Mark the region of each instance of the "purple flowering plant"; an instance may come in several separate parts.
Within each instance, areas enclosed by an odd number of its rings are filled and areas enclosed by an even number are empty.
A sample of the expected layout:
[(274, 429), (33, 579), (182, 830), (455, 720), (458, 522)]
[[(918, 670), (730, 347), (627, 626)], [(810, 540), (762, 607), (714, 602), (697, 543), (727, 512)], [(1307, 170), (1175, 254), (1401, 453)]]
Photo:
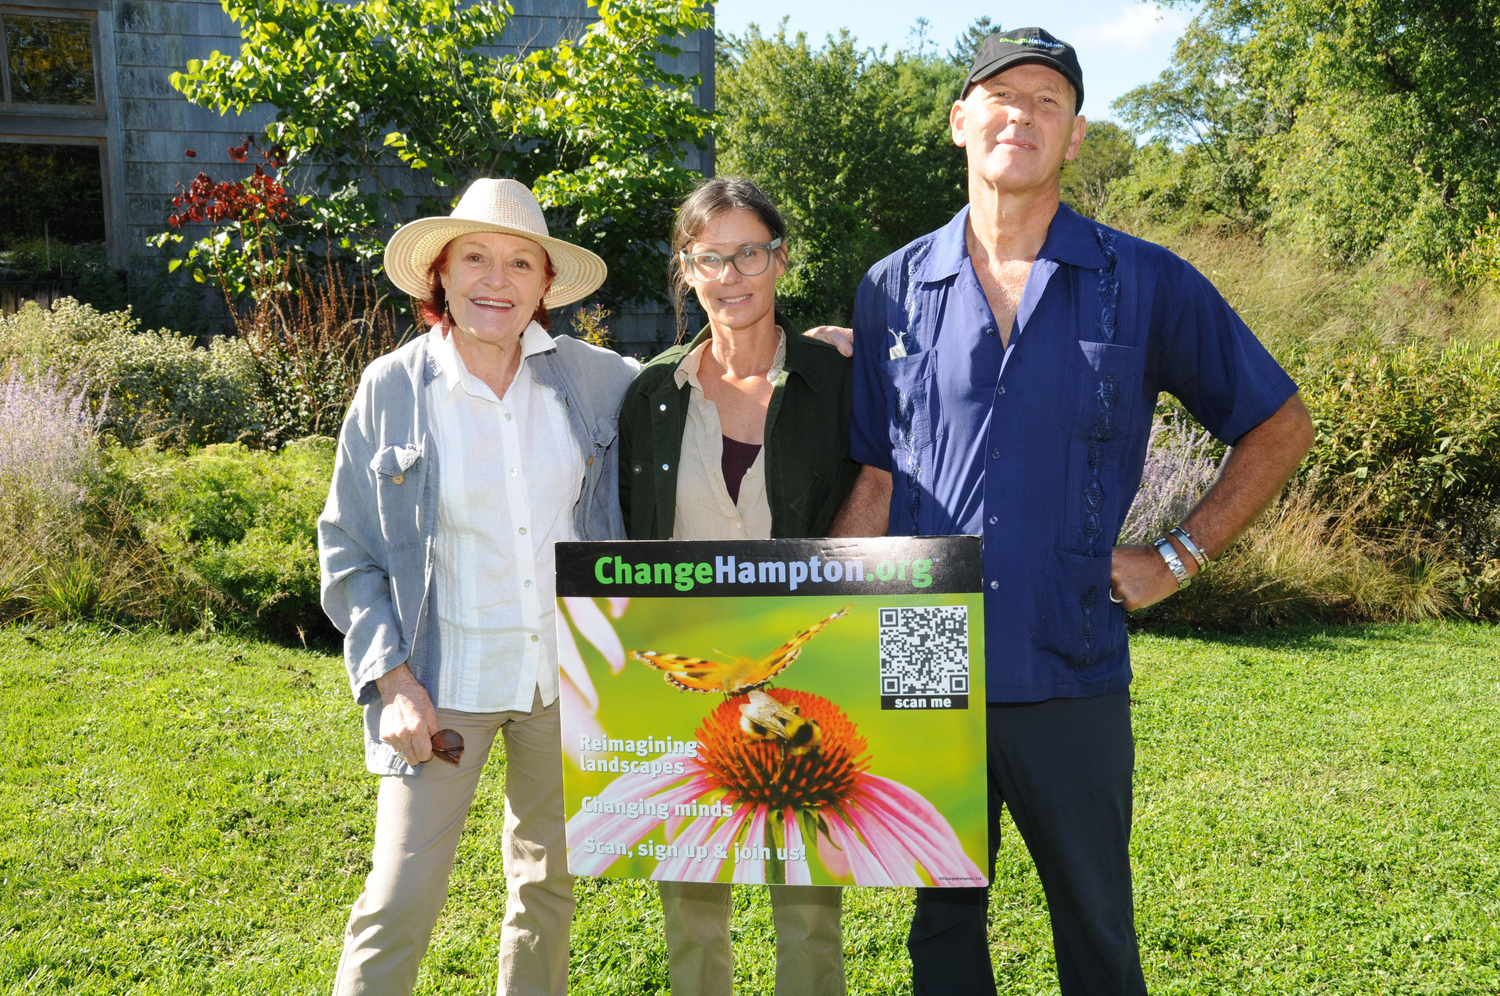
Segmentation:
[(46, 376), (29, 378), (15, 373), (0, 387), (0, 479), (5, 482), (3, 503), (13, 526), (27, 522), (23, 516), (44, 515), (46, 511), (80, 505), (85, 495), (84, 483), (98, 460), (95, 441), (101, 417), (89, 408), (86, 385), (71, 383), (50, 373)]
[(1157, 418), (1153, 425), (1139, 489), (1121, 530), (1120, 543), (1149, 542), (1179, 524), (1212, 483), (1220, 466), (1214, 455), (1217, 443), (1208, 432), (1188, 423), (1180, 416), (1174, 419)]

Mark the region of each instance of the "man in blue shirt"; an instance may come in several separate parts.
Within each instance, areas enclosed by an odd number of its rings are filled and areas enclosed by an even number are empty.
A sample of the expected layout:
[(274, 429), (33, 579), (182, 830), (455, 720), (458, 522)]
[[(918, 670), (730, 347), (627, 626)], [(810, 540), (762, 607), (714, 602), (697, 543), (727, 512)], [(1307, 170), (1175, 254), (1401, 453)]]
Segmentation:
[[(832, 535), (979, 535), (983, 537), (992, 873), (1000, 805), (1008, 807), (1036, 864), (1049, 904), (1062, 994), (1144, 994), (1134, 921), (1129, 859), (1134, 744), (1129, 716), (1126, 612), (1166, 598), (1234, 540), (1278, 493), (1312, 443), (1311, 422), (1292, 382), (1203, 275), (1169, 251), (1081, 217), (1059, 201), (1059, 167), (1076, 156), (1085, 133), (1082, 76), (1073, 48), (1034, 27), (986, 38), (951, 118), (953, 141), (967, 151), (970, 204), (947, 225), (876, 264), (860, 286), (854, 318), (855, 393), (850, 452), (865, 467)], [(1114, 545), (1141, 477), (1157, 395), (1167, 390), (1232, 450), (1218, 480), (1175, 533), (1150, 547)], [(917, 994), (995, 993), (986, 935), (986, 889), (920, 889), (909, 940)]]

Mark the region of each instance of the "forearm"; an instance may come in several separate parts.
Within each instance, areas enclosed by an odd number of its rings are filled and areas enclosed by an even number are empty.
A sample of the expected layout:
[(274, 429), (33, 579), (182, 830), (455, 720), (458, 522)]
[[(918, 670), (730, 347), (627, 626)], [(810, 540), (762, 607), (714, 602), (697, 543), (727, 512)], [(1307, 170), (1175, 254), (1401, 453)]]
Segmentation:
[(828, 533), (832, 537), (870, 537), (887, 535), (889, 528), (889, 506), (892, 489), (892, 479), (890, 473), (865, 464)]
[[(1294, 395), (1272, 416), (1237, 441), (1215, 482), (1184, 520), (1183, 527), (1210, 558), (1217, 557), (1239, 537), (1276, 497), (1297, 469), (1313, 441), (1313, 430), (1310, 417), (1299, 396)], [(1180, 542), (1173, 538), (1185, 563), (1192, 559)]]
[[(1299, 465), (1314, 437), (1310, 418), (1299, 397), (1293, 396), (1272, 416), (1237, 440), (1217, 480), (1184, 520), (1183, 528), (1191, 535), (1195, 544), (1211, 558), (1220, 555), (1275, 498)], [(1112, 556), (1111, 597), (1129, 612), (1155, 603), (1178, 591), (1178, 580), (1159, 553), (1149, 545), (1116, 546)], [(1189, 578), (1201, 569), (1179, 538), (1168, 536)]]

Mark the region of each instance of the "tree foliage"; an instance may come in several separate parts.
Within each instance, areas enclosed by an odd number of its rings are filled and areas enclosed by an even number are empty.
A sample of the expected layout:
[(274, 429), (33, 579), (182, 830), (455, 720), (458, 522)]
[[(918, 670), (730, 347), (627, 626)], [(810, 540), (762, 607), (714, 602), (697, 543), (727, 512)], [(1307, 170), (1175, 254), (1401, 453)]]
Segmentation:
[(1128, 130), (1110, 121), (1088, 121), (1085, 139), (1076, 158), (1063, 164), (1060, 180), (1062, 201), (1086, 217), (1097, 217), (1108, 203), (1112, 183), (1130, 172), (1136, 148), (1135, 136)]
[(660, 297), (659, 246), (669, 232), (671, 208), (693, 180), (684, 162), (688, 146), (707, 147), (713, 116), (693, 103), (699, 79), (671, 72), (662, 63), (680, 54), (679, 41), (711, 23), (703, 0), (589, 0), (600, 16), (578, 35), (547, 48), (506, 54), (495, 51), (513, 10), (506, 3), (447, 0), (221, 0), (244, 39), (237, 56), (218, 52), (172, 76), (172, 83), (192, 102), (226, 113), (269, 104), (276, 109), (265, 140), (286, 151), (288, 166), (302, 180), (300, 205), (342, 232), (399, 223), (421, 214), (446, 212), (464, 186), (479, 176), (512, 176), (534, 187), (557, 234), (599, 251), (610, 265), (609, 295), (620, 301)]
[(1426, 264), (1460, 251), (1500, 201), (1500, 3), (1494, 0), (1452, 3), (1433, 0), (1295, 0), (1271, 5), (1254, 0), (1207, 0), (1177, 47), (1172, 67), (1156, 81), (1128, 93), (1115, 105), (1134, 128), (1155, 133), (1163, 143), (1120, 188), (1123, 201), (1162, 220), (1184, 212), (1205, 212), (1282, 234), (1298, 245), (1342, 259), (1359, 260), (1379, 251)]
[(721, 174), (752, 177), (778, 205), (788, 223), (790, 268), (778, 291), (781, 304), (795, 320), (810, 324), (848, 321), (858, 283), (871, 264), (909, 241), (946, 223), (966, 201), (964, 154), (951, 143), (947, 115), (968, 67), (957, 55), (940, 56), (923, 45), (891, 55), (862, 48), (847, 30), (815, 49), (803, 33), (789, 37), (784, 23), (770, 36), (753, 26), (741, 37), (720, 37), (716, 97), (723, 119), (718, 162)]

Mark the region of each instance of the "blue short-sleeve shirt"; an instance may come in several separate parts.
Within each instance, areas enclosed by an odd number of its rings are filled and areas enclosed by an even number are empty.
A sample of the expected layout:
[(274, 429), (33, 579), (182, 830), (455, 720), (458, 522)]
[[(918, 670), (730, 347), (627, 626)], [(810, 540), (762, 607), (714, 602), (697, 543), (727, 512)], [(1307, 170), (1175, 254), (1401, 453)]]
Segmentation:
[(967, 206), (943, 229), (917, 240), (873, 266), (859, 288), (854, 321), (855, 378), (850, 447), (854, 460), (892, 472), (891, 535), (979, 535), (983, 538), (987, 690), (993, 703), (1108, 694), (1127, 688), (1131, 677), (1124, 611), (1109, 599), (1111, 550), (1139, 485), (1157, 396), (1170, 391), (1217, 438), (1231, 443), (1276, 412), (1297, 388), (1207, 279), (1170, 251), (1083, 218), (1060, 205), (1038, 259), (1057, 263), (1021, 330), (1012, 334), (1009, 358), (966, 251)]

